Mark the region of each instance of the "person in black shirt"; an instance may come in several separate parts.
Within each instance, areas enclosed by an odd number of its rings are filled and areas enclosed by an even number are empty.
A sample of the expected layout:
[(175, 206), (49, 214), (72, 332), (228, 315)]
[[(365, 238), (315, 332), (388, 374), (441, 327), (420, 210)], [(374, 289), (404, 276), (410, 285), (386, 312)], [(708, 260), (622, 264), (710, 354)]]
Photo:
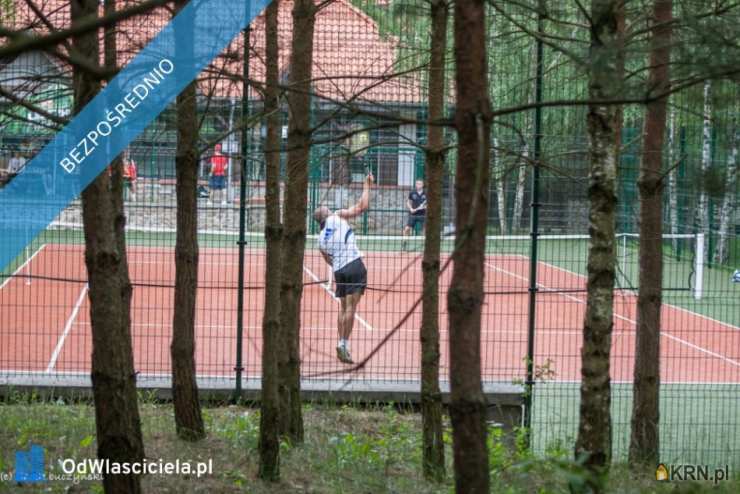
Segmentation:
[(409, 213), (406, 225), (403, 231), (403, 235), (407, 236), (415, 231), (416, 224), (420, 224), (423, 228), (425, 218), (427, 203), (426, 195), (424, 189), (424, 181), (419, 179), (415, 183), (415, 189), (410, 192), (407, 202), (407, 208)]

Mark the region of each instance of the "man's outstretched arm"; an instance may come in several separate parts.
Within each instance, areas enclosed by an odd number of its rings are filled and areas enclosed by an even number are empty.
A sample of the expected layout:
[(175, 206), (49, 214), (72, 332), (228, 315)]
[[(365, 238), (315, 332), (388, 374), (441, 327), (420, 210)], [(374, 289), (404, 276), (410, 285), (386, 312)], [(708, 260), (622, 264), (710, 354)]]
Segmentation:
[(370, 200), (370, 189), (373, 183), (373, 175), (369, 173), (366, 177), (364, 182), (362, 195), (359, 201), (354, 205), (349, 208), (336, 211), (336, 214), (343, 219), (348, 219), (356, 217), (369, 208)]

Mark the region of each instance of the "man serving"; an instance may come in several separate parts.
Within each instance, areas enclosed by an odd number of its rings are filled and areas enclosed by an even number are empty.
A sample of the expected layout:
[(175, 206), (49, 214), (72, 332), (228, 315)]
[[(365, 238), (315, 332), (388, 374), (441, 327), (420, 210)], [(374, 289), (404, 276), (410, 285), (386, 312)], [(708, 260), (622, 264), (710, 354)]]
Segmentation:
[(350, 208), (337, 210), (333, 214), (325, 205), (314, 210), (314, 219), (322, 226), (317, 243), (324, 259), (332, 268), (336, 285), (335, 296), (340, 299), (341, 305), (338, 320), (339, 341), (336, 349), (338, 358), (342, 363), (353, 364), (350, 354), (348, 341), (353, 328), (356, 309), (367, 285), (367, 271), (362, 259), (362, 254), (357, 246), (355, 236), (347, 220), (358, 216), (369, 208), (370, 196), (370, 188), (373, 182), (373, 177), (370, 173), (365, 179), (362, 195), (359, 201)]

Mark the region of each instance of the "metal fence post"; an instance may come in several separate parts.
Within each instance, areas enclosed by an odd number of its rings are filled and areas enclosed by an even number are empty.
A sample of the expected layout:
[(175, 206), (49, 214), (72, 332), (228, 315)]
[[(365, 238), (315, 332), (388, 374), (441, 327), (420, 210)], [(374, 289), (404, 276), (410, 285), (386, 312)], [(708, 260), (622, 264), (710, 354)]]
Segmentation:
[[(541, 146), (542, 136), (542, 110), (541, 106), (535, 106), (533, 168), (531, 182), (530, 229), (530, 246), (528, 323), (526, 369), (524, 425), (527, 447), (531, 446), (532, 406), (534, 383), (534, 353), (536, 297), (538, 289), (537, 280), (539, 221), (539, 193)], [(543, 81), (543, 43), (540, 36), (537, 40), (536, 52), (535, 103), (542, 103)], [(538, 15), (538, 33), (543, 34), (544, 28), (544, 14), (541, 10)]]
[[(247, 125), (249, 114), (249, 87), (248, 83), (249, 75), (249, 53), (250, 25), (247, 25), (244, 31), (243, 74), (241, 118), (241, 165), (240, 188), (239, 219), (238, 262), (238, 282), (237, 305), (236, 351), (235, 376), (236, 380), (233, 397), (234, 402), (238, 401), (241, 396), (242, 389), (243, 359), (243, 321), (244, 299), (245, 242), (246, 216), (246, 192), (248, 149), (248, 141), (249, 135)], [(251, 9), (251, 1), (247, 1), (246, 6), (248, 14)]]

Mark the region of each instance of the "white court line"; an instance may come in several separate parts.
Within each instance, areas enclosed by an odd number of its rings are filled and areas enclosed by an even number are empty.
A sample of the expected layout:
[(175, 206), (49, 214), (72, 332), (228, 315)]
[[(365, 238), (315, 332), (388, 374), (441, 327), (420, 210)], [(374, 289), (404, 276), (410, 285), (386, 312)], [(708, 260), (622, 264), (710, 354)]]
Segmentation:
[[(713, 318), (681, 307), (670, 303), (663, 302), (662, 305), (675, 309), (693, 316), (703, 318), (710, 321), (727, 327), (732, 330), (738, 331), (740, 328), (725, 322)], [(556, 266), (547, 262), (537, 261), (544, 265), (567, 273), (578, 277), (585, 278), (585, 276), (567, 269)], [(634, 296), (638, 296), (631, 290), (621, 289), (630, 293)], [(525, 256), (519, 256), (525, 259)]]
[[(740, 367), (740, 362), (736, 361), (725, 356), (691, 343), (681, 338), (672, 335), (664, 331), (661, 331), (661, 336), (674, 340), (700, 352), (720, 359), (736, 367)], [(486, 261), (486, 265), (490, 268), (522, 280), (528, 281), (528, 279), (522, 276), (494, 266)], [(567, 294), (560, 293), (558, 294), (582, 304), (586, 303), (584, 300)], [(636, 321), (621, 315), (615, 312), (614, 316), (631, 324), (636, 324)], [(547, 289), (548, 287), (538, 282), (537, 286)], [(570, 273), (581, 277), (583, 276), (575, 273)]]
[(71, 330), (89, 289), (88, 285), (86, 284), (81, 291), (73, 309), (66, 323), (63, 331), (53, 352), (46, 370), (47, 373), (52, 372), (55, 366), (66, 339)]
[[(721, 354), (718, 354), (702, 347), (698, 346), (679, 337), (669, 334), (666, 330), (661, 331), (661, 335), (679, 342), (699, 351), (721, 359), (735, 366), (740, 367), (740, 362), (729, 358)], [(662, 305), (664, 305), (681, 311), (693, 316), (700, 317), (730, 328), (731, 329), (736, 330), (740, 329), (734, 326), (694, 312), (668, 303)], [(551, 264), (546, 262), (542, 263), (550, 267), (584, 279), (586, 277), (566, 269)], [(625, 318), (624, 319), (632, 324), (636, 324), (636, 321)], [(634, 292), (630, 290), (625, 290), (633, 296), (637, 296)]]
[(0, 285), (0, 290), (8, 284), (17, 274), (33, 260), (38, 253), (45, 248), (47, 244), (42, 244), (26, 261), (22, 264), (8, 277)]
[[(356, 312), (355, 311), (355, 319), (357, 320), (371, 332), (375, 329)], [(314, 281), (319, 282), (322, 280), (312, 272), (308, 267), (304, 265), (304, 270)], [(338, 304), (341, 301), (325, 286), (322, 283), (321, 286)]]

